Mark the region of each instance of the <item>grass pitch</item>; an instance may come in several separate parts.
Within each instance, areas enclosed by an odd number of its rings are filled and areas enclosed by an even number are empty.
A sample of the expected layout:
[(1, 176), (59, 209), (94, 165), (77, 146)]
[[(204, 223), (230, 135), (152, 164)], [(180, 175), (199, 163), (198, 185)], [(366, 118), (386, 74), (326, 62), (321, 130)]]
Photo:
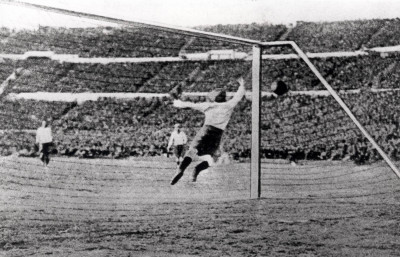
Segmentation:
[(0, 164), (0, 256), (215, 256), (400, 256), (400, 250), (400, 182), (383, 163), (360, 166), (345, 162), (311, 162), (298, 165), (262, 163), (262, 199), (249, 201), (249, 163), (236, 163), (215, 167), (200, 174), (197, 184), (190, 182), (191, 172), (190, 167), (180, 182), (174, 186), (168, 185), (175, 171), (175, 164), (169, 159), (131, 160), (91, 160), (54, 158), (47, 170), (42, 167), (37, 159), (19, 158), (5, 158)]

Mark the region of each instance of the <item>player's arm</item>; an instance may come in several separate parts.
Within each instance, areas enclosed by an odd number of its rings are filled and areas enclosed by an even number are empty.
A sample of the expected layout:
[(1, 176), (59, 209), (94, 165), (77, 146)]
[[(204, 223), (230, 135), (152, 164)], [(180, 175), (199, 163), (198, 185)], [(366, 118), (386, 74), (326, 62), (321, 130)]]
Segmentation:
[(40, 136), (38, 133), (36, 136), (36, 143), (38, 146), (38, 151), (41, 152), (43, 148), (43, 144), (41, 143)]
[(243, 97), (245, 95), (246, 91), (244, 83), (244, 79), (242, 77), (237, 80), (238, 84), (239, 82), (239, 87), (233, 98), (228, 101), (229, 103), (233, 105), (237, 105)]
[(41, 133), (42, 133), (40, 129), (38, 129), (36, 133), (36, 144), (38, 145), (39, 151), (40, 153), (42, 149), (41, 137)]
[(51, 142), (53, 142), (53, 134), (51, 128), (49, 130), (49, 135), (51, 139)]
[(200, 103), (194, 103), (186, 101), (176, 100), (174, 100), (173, 105), (174, 107), (181, 108), (189, 108), (200, 111), (204, 112), (210, 105), (211, 104), (206, 102)]
[(188, 143), (187, 142), (187, 137), (185, 133), (183, 131), (184, 144)]
[(37, 130), (36, 135), (36, 141), (35, 139), (37, 145), (38, 144), (40, 143), (40, 139), (39, 130)]
[(174, 132), (171, 133), (171, 134), (167, 148), (168, 152), (169, 151), (173, 143), (174, 139)]

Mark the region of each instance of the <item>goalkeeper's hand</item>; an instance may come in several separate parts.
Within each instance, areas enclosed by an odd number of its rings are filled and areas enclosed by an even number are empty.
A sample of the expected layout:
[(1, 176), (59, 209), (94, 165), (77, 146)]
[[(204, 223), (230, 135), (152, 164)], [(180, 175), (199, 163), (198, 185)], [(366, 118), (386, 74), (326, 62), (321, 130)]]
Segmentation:
[(244, 77), (241, 77), (237, 79), (237, 81), (239, 84), (239, 86), (244, 87), (245, 82), (243, 78)]
[(16, 79), (17, 77), (15, 73), (14, 73), (10, 76), (9, 76), (8, 80), (11, 81), (17, 80)]

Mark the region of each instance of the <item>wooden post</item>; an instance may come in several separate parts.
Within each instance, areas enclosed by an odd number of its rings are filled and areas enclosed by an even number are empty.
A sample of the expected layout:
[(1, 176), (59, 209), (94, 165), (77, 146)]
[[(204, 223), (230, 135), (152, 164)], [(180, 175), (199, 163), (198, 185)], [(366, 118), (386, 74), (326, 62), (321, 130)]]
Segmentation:
[(160, 23), (151, 22), (147, 21), (142, 21), (136, 20), (136, 21), (120, 19), (99, 15), (89, 13), (79, 12), (71, 10), (42, 5), (13, 0), (0, 0), (0, 4), (4, 4), (23, 7), (55, 13), (86, 19), (94, 20), (104, 22), (134, 27), (143, 26), (164, 31), (168, 31), (174, 33), (197, 37), (223, 41), (248, 45), (258, 44), (262, 44), (262, 42), (258, 40), (253, 40), (248, 38), (244, 38), (238, 37), (222, 34), (203, 31), (199, 30), (176, 26), (168, 25)]
[(261, 195), (261, 181), (260, 158), (260, 131), (261, 109), (261, 46), (253, 46), (252, 76), (252, 135), (251, 150), (250, 191), (250, 198), (253, 199), (259, 198)]
[(358, 128), (370, 142), (382, 157), (392, 170), (400, 180), (400, 172), (397, 167), (386, 154), (376, 142), (373, 138), (366, 130), (358, 120), (336, 92), (325, 79), (316, 68), (312, 63), (307, 56), (298, 46), (295, 42), (290, 43), (294, 49), (303, 60), (326, 88), (351, 119)]

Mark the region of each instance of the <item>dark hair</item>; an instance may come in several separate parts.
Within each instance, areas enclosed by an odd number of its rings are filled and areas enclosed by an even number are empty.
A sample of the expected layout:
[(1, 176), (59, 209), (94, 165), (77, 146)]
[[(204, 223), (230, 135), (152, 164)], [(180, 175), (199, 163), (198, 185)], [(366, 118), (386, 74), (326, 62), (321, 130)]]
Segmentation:
[(222, 102), (226, 102), (226, 93), (225, 91), (221, 91), (215, 98), (215, 102), (220, 102), (218, 103)]

